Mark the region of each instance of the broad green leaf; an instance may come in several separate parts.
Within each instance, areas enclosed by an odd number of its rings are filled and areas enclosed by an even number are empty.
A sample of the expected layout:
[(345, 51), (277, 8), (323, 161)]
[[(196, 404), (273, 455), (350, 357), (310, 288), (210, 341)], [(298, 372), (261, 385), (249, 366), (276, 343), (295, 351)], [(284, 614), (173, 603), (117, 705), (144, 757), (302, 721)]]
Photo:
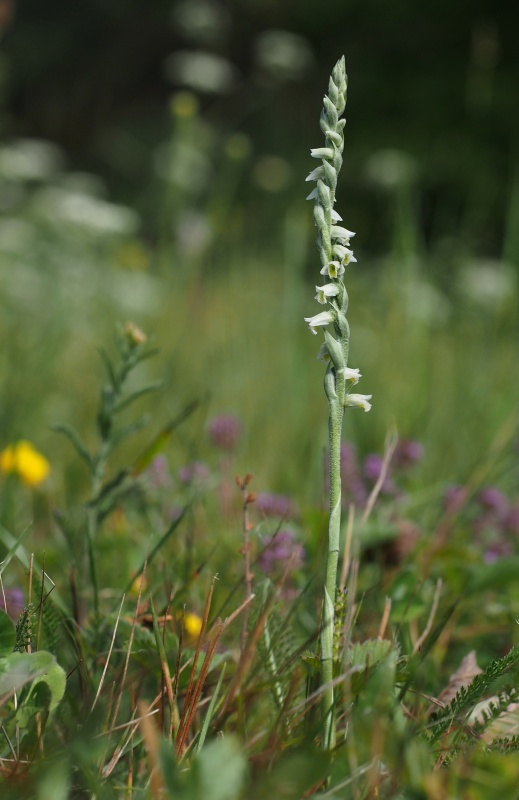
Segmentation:
[(247, 764), (246, 759), (237, 740), (231, 736), (224, 739), (215, 739), (203, 748), (193, 761), (192, 770), (189, 776), (189, 781), (194, 791), (193, 798), (204, 798), (204, 800), (238, 800), (246, 776)]
[(51, 693), (51, 699), (49, 707), (50, 711), (54, 710), (58, 705), (64, 694), (66, 686), (66, 675), (62, 667), (58, 664), (53, 656), (45, 651), (40, 651), (30, 654), (39, 662), (43, 665), (48, 664), (46, 670), (37, 681), (37, 683), (44, 682), (48, 685)]
[(38, 739), (40, 735), (34, 722), (34, 717), (38, 712), (40, 715), (40, 720), (46, 720), (52, 698), (51, 692), (47, 684), (43, 681), (37, 680), (29, 689), (28, 693), (22, 692), (20, 696), (16, 715), (17, 725), (21, 728), (29, 729), (23, 741), (23, 748), (29, 755), (32, 749), (31, 742), (37, 743)]
[[(6, 657), (0, 657), (0, 696), (9, 694), (15, 690), (19, 690), (29, 683), (42, 676), (49, 665), (38, 662), (33, 658), (34, 654), (22, 653), (15, 652)], [(52, 660), (53, 657), (47, 654)]]
[(348, 658), (349, 664), (353, 667), (370, 667), (385, 658), (393, 646), (392, 642), (388, 640), (368, 640), (361, 643), (357, 643), (351, 646), (348, 652)]
[(35, 653), (12, 653), (6, 657), (0, 658), (0, 696), (9, 694), (16, 690), (18, 691), (31, 682), (43, 681), (48, 685), (51, 695), (49, 710), (55, 709), (65, 692), (66, 677), (64, 671), (57, 663), (53, 655), (45, 651), (39, 651)]

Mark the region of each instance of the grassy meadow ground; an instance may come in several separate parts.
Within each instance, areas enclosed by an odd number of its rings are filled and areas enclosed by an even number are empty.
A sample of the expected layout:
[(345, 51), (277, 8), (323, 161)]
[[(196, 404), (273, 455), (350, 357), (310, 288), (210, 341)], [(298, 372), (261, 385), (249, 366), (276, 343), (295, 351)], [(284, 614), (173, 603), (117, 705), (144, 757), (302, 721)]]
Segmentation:
[[(344, 738), (334, 762), (318, 749), (318, 713), (308, 698), (317, 688), (315, 658), (326, 535), (325, 462), (328, 424), (318, 337), (311, 336), (302, 318), (315, 312), (314, 232), (305, 201), (291, 203), (260, 236), (224, 227), (214, 203), (182, 239), (165, 233), (157, 246), (140, 239), (134, 212), (109, 205), (76, 176), (74, 198), (87, 198), (78, 218), (70, 218), (72, 176), (61, 173), (37, 180), (6, 179), (7, 188), (24, 194), (0, 220), (1, 450), (25, 439), (50, 462), (46, 480), (28, 480), (22, 465), (2, 464), (0, 534), (2, 582), (15, 623), (29, 599), (34, 605), (15, 639), (22, 651), (49, 651), (67, 675), (66, 690), (49, 682), (51, 699), (28, 691), (39, 676), (29, 670), (17, 713), (11, 685), (2, 683), (10, 647), (2, 648), (0, 766), (8, 796), (44, 798), (161, 796), (215, 800), (270, 797), (488, 798), (517, 798), (519, 719), (513, 717), (518, 655), (495, 666), (519, 641), (519, 448), (519, 279), (514, 265), (486, 259), (454, 240), (448, 254), (405, 238), (416, 219), (396, 221), (393, 247), (379, 259), (362, 258), (363, 231), (355, 239), (358, 262), (345, 277), (350, 297), (351, 365), (362, 369), (364, 390), (374, 396), (371, 413), (346, 413), (343, 438), (355, 448), (345, 451), (345, 539), (348, 503), (356, 501), (345, 613), (346, 642), (338, 643), (338, 664), (352, 664), (339, 715)], [(115, 329), (131, 320), (158, 350), (130, 374), (129, 389), (160, 380), (164, 384), (121, 411), (117, 431), (146, 413), (148, 422), (109, 455), (102, 498), (68, 438), (52, 426), (72, 425), (92, 454), (100, 446), (96, 424), (101, 386), (108, 381), (101, 349), (117, 364)], [(220, 631), (217, 618), (228, 619), (248, 597), (243, 564), (243, 508), (235, 476), (253, 475), (248, 489), (259, 496), (247, 503), (254, 600)], [(360, 522), (366, 499), (380, 472), (379, 458), (395, 437), (422, 446), (392, 465), (366, 524)], [(464, 705), (455, 694), (490, 664), (494, 671)], [(490, 725), (469, 720), (477, 701), (498, 697)], [(221, 415), (231, 416), (232, 442), (210, 425)], [(430, 708), (442, 698), (450, 724), (434, 723)], [(158, 215), (180, 214), (181, 200), (166, 198)], [(134, 581), (148, 557), (141, 595)], [(0, 641), (12, 643), (9, 625), (2, 621)], [(285, 549), (276, 550), (276, 536), (287, 530)], [(97, 594), (92, 583), (92, 558), (97, 566)], [(479, 667), (462, 662), (473, 650)], [(215, 574), (210, 610), (203, 609)], [(94, 512), (96, 528), (89, 541), (88, 524)], [(156, 718), (145, 715), (155, 700)]]

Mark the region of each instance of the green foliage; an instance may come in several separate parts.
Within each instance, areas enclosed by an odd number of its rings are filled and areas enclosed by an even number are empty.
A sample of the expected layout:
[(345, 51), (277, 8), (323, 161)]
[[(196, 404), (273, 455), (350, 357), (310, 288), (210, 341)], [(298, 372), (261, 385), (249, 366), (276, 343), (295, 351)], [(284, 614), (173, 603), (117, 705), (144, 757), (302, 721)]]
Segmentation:
[[(49, 480), (29, 487), (16, 474), (0, 475), (1, 574), (11, 614), (10, 589), (24, 593), (13, 622), (0, 609), (1, 792), (6, 798), (127, 797), (161, 796), (223, 800), (306, 797), (485, 800), (490, 794), (516, 800), (519, 763), (517, 721), (518, 542), (510, 528), (517, 505), (517, 288), (505, 263), (481, 263), (489, 248), (472, 248), (496, 206), (490, 197), (464, 198), (465, 211), (429, 210), (427, 238), (420, 226), (412, 164), (394, 153), (372, 162), (371, 181), (395, 180), (380, 205), (393, 208), (393, 250), (348, 276), (351, 310), (355, 363), (363, 363), (374, 395), (383, 399), (368, 418), (353, 415), (345, 435), (361, 461), (346, 474), (343, 511), (353, 501), (351, 551), (340, 529), (339, 556), (345, 555), (348, 591), (335, 598), (332, 650), (337, 742), (332, 753), (320, 748), (321, 665), (316, 647), (325, 521), (322, 481), (325, 424), (314, 341), (301, 326), (310, 223), (299, 205), (281, 207), (269, 194), (269, 214), (251, 215), (233, 199), (242, 166), (222, 157), (207, 118), (173, 113), (172, 155), (198, 148), (199, 161), (215, 167), (206, 207), (200, 203), (192, 172), (184, 190), (161, 177), (163, 200), (154, 206), (153, 236), (139, 238), (133, 212), (105, 202), (79, 177), (60, 170), (25, 179), (8, 178), (0, 219), (1, 449), (24, 436), (36, 441), (52, 465)], [(244, 595), (239, 549), (243, 523), (232, 478), (253, 471), (255, 490), (288, 493), (296, 509), (290, 522), (306, 552), (299, 570), (264, 580), (260, 542), (272, 523), (250, 505), (252, 598), (245, 648), (240, 639)], [(361, 467), (366, 454), (379, 452), (393, 418), (402, 438), (419, 437), (427, 455), (415, 471), (389, 474), (365, 525), (356, 489), (371, 490)], [(207, 415), (227, 409), (240, 414), (244, 436), (235, 449), (217, 449), (206, 434)], [(114, 352), (96, 349), (110, 338), (114, 319), (135, 318), (162, 346), (158, 359), (135, 324), (118, 329)], [(507, 514), (482, 514), (479, 490), (493, 484), (506, 495)], [(353, 170), (356, 134), (353, 130), (346, 212), (358, 220), (352, 197), (365, 180)], [(484, 671), (452, 681), (465, 655), (474, 649)], [(446, 511), (441, 498), (448, 483), (463, 484), (462, 505)], [(514, 261), (515, 186), (504, 248)], [(5, 170), (22, 153), (36, 159), (37, 148), (15, 143)], [(473, 230), (472, 237), (445, 240), (441, 231)], [(125, 223), (118, 231), (105, 229), (113, 211)], [(85, 219), (66, 220), (80, 197)], [(357, 222), (363, 252), (370, 252), (371, 238)], [(185, 746), (178, 747), (179, 718), (185, 710)], [(202, 636), (181, 627), (189, 613)], [(218, 575), (211, 602), (203, 612), (213, 575)], [(373, 240), (388, 239), (387, 218)], [(474, 176), (474, 158), (459, 166)]]
[(0, 657), (12, 652), (15, 648), (16, 640), (16, 632), (14, 624), (3, 610), (0, 610)]
[[(470, 713), (476, 705), (489, 695), (496, 681), (511, 671), (519, 662), (519, 646), (514, 646), (507, 655), (500, 659), (493, 660), (481, 674), (476, 676), (467, 687), (462, 687), (448, 706), (433, 716), (428, 734), (432, 743), (436, 743), (444, 734), (454, 727), (463, 726)], [(503, 712), (510, 703), (516, 701), (517, 688), (512, 684), (507, 691), (502, 693), (497, 703), (490, 707), (486, 713), (484, 722), (476, 726), (475, 732), (479, 732), (494, 718)]]
[(170, 749), (163, 743), (160, 753), (160, 761), (168, 796), (180, 800), (196, 800), (202, 797), (212, 800), (239, 800), (247, 772), (247, 763), (237, 739), (229, 738), (214, 740), (201, 750), (192, 761), (191, 768), (187, 773), (180, 770), (173, 757)]

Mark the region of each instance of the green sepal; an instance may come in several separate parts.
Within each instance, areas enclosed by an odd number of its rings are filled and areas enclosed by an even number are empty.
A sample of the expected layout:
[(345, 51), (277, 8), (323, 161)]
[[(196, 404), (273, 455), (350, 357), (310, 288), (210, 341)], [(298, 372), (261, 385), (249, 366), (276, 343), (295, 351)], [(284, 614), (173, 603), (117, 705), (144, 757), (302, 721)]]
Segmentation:
[(336, 371), (337, 372), (347, 366), (345, 362), (342, 348), (340, 344), (329, 332), (325, 330), (324, 333), (326, 347), (330, 356), (330, 358)]
[(329, 364), (326, 371), (324, 378), (324, 387), (325, 393), (329, 402), (336, 402), (338, 398), (337, 397), (334, 373), (332, 369), (332, 365)]

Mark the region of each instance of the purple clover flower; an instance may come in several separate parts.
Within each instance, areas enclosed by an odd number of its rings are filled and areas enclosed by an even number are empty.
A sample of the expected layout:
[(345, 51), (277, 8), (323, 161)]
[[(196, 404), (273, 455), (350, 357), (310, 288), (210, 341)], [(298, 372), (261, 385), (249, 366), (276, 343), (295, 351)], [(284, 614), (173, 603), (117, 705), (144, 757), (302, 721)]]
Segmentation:
[(242, 428), (241, 423), (238, 418), (230, 414), (224, 414), (214, 417), (210, 420), (207, 426), (207, 433), (212, 444), (216, 447), (227, 452), (231, 452), (235, 450), (240, 437)]
[(294, 517), (295, 512), (292, 501), (289, 497), (282, 495), (270, 493), (259, 493), (256, 498), (255, 503), (255, 507), (259, 513), (267, 517), (286, 518)]
[(398, 469), (406, 469), (411, 467), (418, 463), (423, 458), (424, 452), (424, 447), (420, 442), (412, 440), (401, 440), (397, 443), (392, 460), (392, 465)]
[(296, 541), (294, 532), (289, 529), (282, 529), (272, 536), (263, 537), (262, 542), (264, 548), (259, 557), (258, 564), (265, 573), (269, 574), (283, 571), (290, 560), (293, 568), (295, 570), (301, 567), (303, 563), (305, 555), (304, 547)]
[[(383, 463), (383, 457), (378, 454), (369, 454), (364, 461), (363, 468), (366, 478), (374, 485), (381, 475)], [(395, 494), (396, 488), (388, 470), (380, 491), (385, 494)]]
[(195, 483), (199, 484), (204, 482), (209, 476), (210, 472), (208, 467), (204, 462), (195, 461), (181, 468), (178, 473), (178, 478), (182, 484), (189, 485)]
[(509, 512), (509, 502), (505, 495), (500, 490), (495, 487), (490, 486), (482, 489), (477, 496), (477, 501), (482, 508), (489, 512), (491, 512), (498, 517), (503, 517)]

